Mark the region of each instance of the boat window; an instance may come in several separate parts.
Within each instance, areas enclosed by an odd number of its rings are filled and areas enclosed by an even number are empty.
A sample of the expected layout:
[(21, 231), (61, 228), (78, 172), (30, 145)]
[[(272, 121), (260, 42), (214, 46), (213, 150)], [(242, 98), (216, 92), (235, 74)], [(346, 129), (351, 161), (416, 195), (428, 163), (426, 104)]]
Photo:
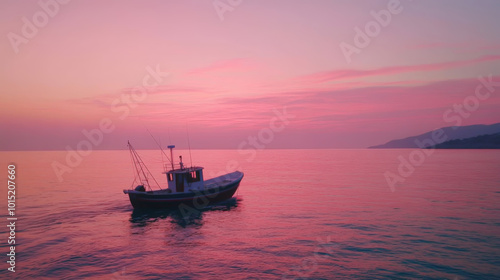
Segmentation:
[(168, 181), (173, 181), (173, 174), (172, 173), (168, 173), (167, 176)]
[(195, 182), (200, 181), (200, 177), (198, 172), (196, 171), (191, 171), (193, 172), (189, 172), (187, 178), (189, 183), (190, 182)]

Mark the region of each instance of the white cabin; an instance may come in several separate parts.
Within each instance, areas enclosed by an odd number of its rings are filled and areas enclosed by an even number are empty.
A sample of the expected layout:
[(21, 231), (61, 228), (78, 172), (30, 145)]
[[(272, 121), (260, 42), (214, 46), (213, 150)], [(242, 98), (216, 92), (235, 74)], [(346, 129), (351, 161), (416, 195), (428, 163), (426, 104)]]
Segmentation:
[(203, 190), (204, 186), (203, 171), (203, 167), (190, 167), (188, 168), (183, 168), (171, 170), (165, 173), (167, 178), (168, 184), (168, 189), (170, 189), (172, 193), (180, 193), (192, 191)]
[(172, 150), (175, 146), (167, 146), (170, 150), (172, 162), (172, 170), (163, 173), (166, 174), (168, 185), (168, 189), (173, 193), (182, 193), (192, 191), (200, 191), (204, 189), (203, 167), (194, 166), (185, 168), (182, 160), (182, 156), (180, 156), (179, 168), (177, 169), (174, 168), (173, 159), (173, 154)]

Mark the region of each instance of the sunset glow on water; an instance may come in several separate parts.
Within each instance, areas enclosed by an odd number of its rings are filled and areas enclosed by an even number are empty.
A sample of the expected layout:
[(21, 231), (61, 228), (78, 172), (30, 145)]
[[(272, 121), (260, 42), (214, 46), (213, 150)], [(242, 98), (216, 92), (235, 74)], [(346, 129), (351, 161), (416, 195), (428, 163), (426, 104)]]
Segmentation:
[[(1, 152), (2, 158), (17, 157), (19, 193), (18, 266), (17, 279), (32, 279), (42, 276), (57, 279), (173, 279), (177, 278), (200, 279), (293, 279), (300, 278), (323, 279), (493, 279), (498, 275), (500, 242), (498, 171), (498, 153), (475, 151), (439, 151), (392, 193), (382, 173), (395, 167), (394, 159), (402, 150), (264, 150), (250, 163), (236, 151), (192, 150), (195, 163), (203, 160), (208, 175), (229, 160), (238, 160), (245, 175), (235, 199), (185, 216), (178, 211), (136, 211), (121, 190), (129, 188), (133, 177), (127, 151), (96, 151), (63, 182), (58, 182), (50, 168), (50, 159), (60, 157), (63, 152)], [(151, 166), (162, 162), (159, 151), (139, 151)], [(162, 183), (167, 183), (159, 168), (153, 168), (154, 176)]]

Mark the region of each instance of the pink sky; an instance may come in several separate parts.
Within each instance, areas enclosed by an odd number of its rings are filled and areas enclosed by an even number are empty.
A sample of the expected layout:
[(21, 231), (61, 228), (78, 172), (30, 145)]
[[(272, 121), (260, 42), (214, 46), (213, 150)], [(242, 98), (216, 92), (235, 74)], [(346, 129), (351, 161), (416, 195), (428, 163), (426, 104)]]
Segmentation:
[[(36, 1), (1, 1), (0, 81), (2, 86), (0, 109), (0, 150), (65, 149), (68, 145), (73, 147), (84, 138), (82, 130), (98, 129), (101, 119), (110, 119), (115, 128), (96, 149), (124, 148), (127, 140), (135, 141), (137, 147), (154, 147), (146, 128), (163, 141), (186, 147), (186, 126), (189, 130), (192, 148), (221, 148), (236, 149), (240, 143), (268, 128), (275, 114), (272, 110), (285, 111), (294, 116), (265, 146), (269, 148), (362, 148), (453, 124), (443, 119), (444, 112), (473, 95), (479, 83), (478, 77), (492, 75), (494, 81), (500, 81), (500, 34), (498, 30), (499, 1), (400, 1), (400, 13), (391, 15), (391, 21), (358, 53), (352, 55), (350, 64), (339, 47), (342, 42), (354, 45), (355, 27), (361, 28), (374, 19), (370, 12), (385, 9), (391, 1), (284, 1), (243, 0), (220, 16), (214, 7), (214, 1), (88, 1), (74, 0), (64, 4), (50, 0)], [(500, 86), (486, 100), (480, 100), (479, 107), (463, 120), (463, 125), (500, 123)], [(43, 21), (43, 3), (48, 3), (52, 13), (47, 22), (22, 43), (12, 43), (12, 34), (23, 37), (24, 16), (32, 23), (34, 16)], [(135, 87), (142, 86), (144, 78), (150, 84), (140, 102), (130, 99)], [(158, 86), (148, 70), (157, 68), (169, 76), (160, 77)]]

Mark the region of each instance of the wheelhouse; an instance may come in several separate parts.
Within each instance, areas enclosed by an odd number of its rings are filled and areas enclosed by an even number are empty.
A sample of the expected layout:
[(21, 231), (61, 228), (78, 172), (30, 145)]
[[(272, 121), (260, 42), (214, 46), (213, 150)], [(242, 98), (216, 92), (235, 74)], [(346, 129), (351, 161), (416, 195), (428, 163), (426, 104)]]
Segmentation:
[(175, 193), (176, 192), (180, 193), (189, 191), (202, 190), (204, 185), (203, 172), (203, 167), (196, 167), (183, 168), (172, 170), (165, 172), (167, 179), (168, 185), (168, 189)]

